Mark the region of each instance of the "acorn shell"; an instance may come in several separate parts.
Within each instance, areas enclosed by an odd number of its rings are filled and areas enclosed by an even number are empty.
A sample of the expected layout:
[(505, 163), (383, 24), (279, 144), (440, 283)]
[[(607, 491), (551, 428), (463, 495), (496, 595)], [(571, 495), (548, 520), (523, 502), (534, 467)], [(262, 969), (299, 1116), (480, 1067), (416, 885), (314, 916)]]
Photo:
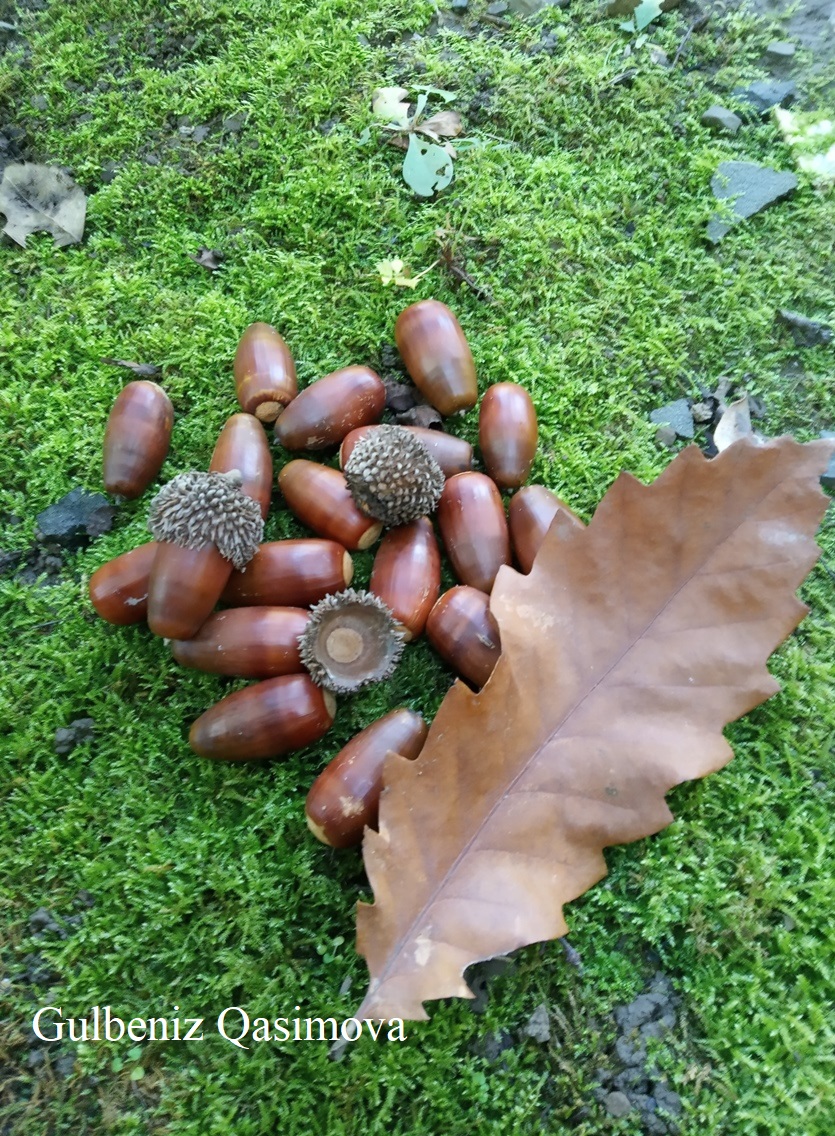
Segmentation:
[(264, 760), (282, 755), (318, 741), (331, 726), (336, 710), (335, 700), (329, 692), (320, 690), (307, 674), (293, 674), (268, 679), (230, 694), (212, 707), (193, 723), (189, 735), (189, 743), (195, 754), (212, 759), (231, 761)]
[(435, 300), (425, 300), (409, 306), (399, 316), (395, 325), (395, 340), (406, 367), (415, 384), (429, 403), (445, 416), (474, 407), (478, 397), (476, 373), (472, 354), (463, 332), (453, 312), (444, 304)]
[(499, 627), (489, 609), (489, 597), (482, 591), (464, 585), (454, 587), (443, 594), (431, 611), (426, 624), (426, 635), (433, 647), (452, 668), (476, 688), (480, 688), (486, 683), (498, 660), (501, 651)]
[(138, 498), (158, 475), (169, 449), (174, 416), (173, 406), (166, 392), (155, 383), (142, 380), (128, 383), (118, 395), (109, 414), (104, 438), (103, 480), (107, 492), (131, 499)]
[(390, 751), (412, 761), (421, 753), (429, 728), (420, 715), (403, 708), (392, 711), (357, 734), (329, 763), (315, 780), (307, 796), (305, 812), (309, 828), (320, 841), (336, 848), (345, 848), (361, 843), (365, 826), (376, 827), (379, 801), (383, 786), (383, 766)]
[(447, 480), (438, 506), (437, 517), (442, 540), (457, 577), (462, 582), (489, 593), (492, 589), (499, 567), (510, 562), (510, 548), (508, 528), (502, 501), (494, 482), (485, 475), (477, 472), (465, 472)]
[(423, 632), (428, 615), (439, 595), (441, 578), (440, 553), (431, 522), (426, 516), (406, 525), (391, 529), (383, 539), (376, 554), (370, 581), (370, 591), (379, 597), (391, 611), (397, 623), (403, 628), (405, 641), (411, 641)]
[(89, 595), (94, 608), (103, 619), (115, 625), (132, 625), (146, 620), (147, 612), (150, 574), (157, 550), (157, 542), (151, 541), (140, 546), (109, 561), (96, 570), (91, 577), (88, 585)]
[(325, 449), (339, 444), (352, 429), (378, 422), (385, 406), (385, 386), (377, 374), (365, 366), (352, 366), (337, 371), (318, 380), (303, 390), (280, 415), (275, 425), (275, 439), (290, 451)]
[(309, 612), (301, 608), (254, 606), (217, 612), (209, 616), (195, 636), (187, 640), (171, 641), (172, 655), (181, 665), (211, 673), (248, 678), (266, 678), (305, 671), (299, 653), (298, 640), (309, 620)]
[(253, 414), (262, 422), (272, 422), (286, 405), (294, 399), (298, 389), (295, 365), (287, 344), (272, 325), (257, 321), (246, 329), (238, 345), (233, 366), (234, 378), (238, 400), (244, 412)]
[(267, 516), (271, 500), (273, 477), (273, 464), (268, 441), (263, 426), (253, 414), (239, 413), (228, 418), (220, 434), (212, 455), (209, 471), (225, 473), (237, 470), (241, 473), (242, 480), (241, 491), (258, 502), (263, 519)]
[(523, 485), (529, 475), (537, 447), (537, 419), (534, 405), (527, 391), (511, 381), (492, 385), (482, 398), (479, 413), (479, 444), (488, 474), (501, 489), (511, 489)]
[(363, 514), (354, 502), (344, 476), (340, 471), (303, 459), (295, 459), (287, 464), (279, 474), (278, 483), (287, 505), (296, 517), (320, 536), (334, 541), (353, 551), (369, 548), (378, 538), (382, 530), (382, 523)]
[(306, 607), (318, 602), (328, 594), (338, 592), (350, 585), (353, 575), (353, 561), (344, 546), (333, 541), (314, 539), (293, 539), (263, 543), (243, 571), (233, 571), (221, 597), (223, 603), (236, 607), (246, 605), (263, 605), (289, 607)]

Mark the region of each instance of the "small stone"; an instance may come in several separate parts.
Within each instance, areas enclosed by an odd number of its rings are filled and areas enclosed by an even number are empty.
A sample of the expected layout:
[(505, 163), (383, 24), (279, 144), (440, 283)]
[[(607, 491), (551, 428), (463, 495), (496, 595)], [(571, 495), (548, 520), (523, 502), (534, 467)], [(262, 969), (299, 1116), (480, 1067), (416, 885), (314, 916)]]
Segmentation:
[(101, 180), (103, 184), (111, 184), (114, 180), (118, 171), (118, 164), (115, 160), (109, 159), (102, 165)]
[(41, 540), (72, 550), (80, 548), (111, 529), (116, 509), (102, 494), (89, 492), (77, 487), (35, 517)]
[(503, 1052), (513, 1048), (513, 1040), (509, 1033), (505, 1031), (501, 1031), (496, 1033), (488, 1035), (484, 1040), (481, 1047), (482, 1056), (489, 1062), (495, 1062)]
[(732, 111), (720, 105), (716, 104), (705, 111), (701, 118), (701, 123), (717, 132), (735, 135), (742, 125), (742, 119)]
[(246, 118), (245, 114), (240, 113), (229, 117), (223, 120), (222, 125), (222, 130), (228, 133), (237, 133), (243, 128)]
[(670, 449), (675, 447), (677, 436), (675, 429), (671, 426), (667, 425), (663, 425), (656, 431), (655, 440), (658, 445)]
[(814, 320), (796, 312), (786, 309), (777, 309), (777, 319), (789, 329), (796, 345), (805, 347), (828, 346), (833, 340), (833, 328), (819, 321)]
[(794, 173), (779, 171), (749, 162), (725, 161), (720, 164), (711, 182), (711, 188), (718, 201), (732, 199), (731, 210), (726, 219), (717, 215), (707, 224), (707, 238), (714, 243), (720, 242), (734, 225), (760, 211), (770, 204), (790, 194), (797, 188), (798, 180)]
[(199, 125), (194, 128), (192, 136), (193, 140), (198, 143), (203, 142), (208, 136), (210, 132), (210, 128), (205, 125)]
[(30, 915), (28, 922), (32, 931), (40, 931), (48, 928), (54, 924), (54, 918), (51, 912), (43, 907), (40, 907)]
[(492, 16), (499, 17), (509, 10), (509, 4), (504, 2), (497, 2), (489, 4), (486, 10), (487, 14)]
[(746, 88), (737, 88), (732, 92), (735, 98), (748, 105), (763, 117), (775, 106), (787, 107), (793, 102), (797, 94), (796, 84), (792, 81), (762, 80), (751, 84)]
[(626, 1067), (642, 1068), (646, 1060), (646, 1047), (642, 1044), (633, 1045), (627, 1038), (621, 1037), (616, 1040), (615, 1047), (618, 1057)]
[(784, 62), (793, 58), (796, 52), (796, 46), (793, 42), (787, 41), (774, 41), (767, 46), (766, 53), (768, 58), (776, 62)]
[(550, 1020), (546, 1003), (542, 1003), (535, 1010), (522, 1030), (523, 1035), (533, 1038), (537, 1042), (544, 1043), (549, 1041), (551, 1036)]
[(75, 1057), (73, 1053), (66, 1053), (60, 1055), (54, 1062), (52, 1067), (57, 1075), (61, 1077), (67, 1077), (71, 1075), (75, 1066)]
[(628, 1097), (622, 1092), (617, 1091), (607, 1094), (603, 1102), (607, 1111), (612, 1117), (619, 1118), (626, 1116), (632, 1109), (632, 1105)]
[[(821, 477), (821, 483), (826, 489), (835, 490), (835, 453), (833, 455), (826, 470)], [(832, 440), (835, 439), (835, 431), (822, 431), (820, 435), (822, 439)]]
[(459, 12), (465, 12), (468, 8), (469, 5), (468, 0), (452, 0), (450, 7), (452, 11)]
[(30, 101), (33, 108), (37, 110), (45, 110), (48, 106), (48, 97), (42, 94), (33, 95)]
[(688, 400), (683, 398), (654, 410), (650, 414), (650, 420), (660, 426), (666, 425), (671, 426), (679, 437), (690, 439), (694, 436), (694, 423)]
[(654, 1085), (653, 1094), (658, 1108), (663, 1110), (672, 1116), (677, 1116), (681, 1115), (683, 1108), (682, 1102), (680, 1096), (669, 1088), (663, 1081)]
[(69, 727), (56, 729), (54, 740), (54, 750), (56, 754), (66, 755), (79, 745), (93, 737), (95, 730), (95, 721), (91, 718), (81, 718), (73, 721)]
[(420, 404), (420, 395), (417, 389), (410, 384), (398, 382), (394, 380), (383, 380), (386, 392), (386, 399), (385, 404), (386, 408), (396, 414), (403, 414)]

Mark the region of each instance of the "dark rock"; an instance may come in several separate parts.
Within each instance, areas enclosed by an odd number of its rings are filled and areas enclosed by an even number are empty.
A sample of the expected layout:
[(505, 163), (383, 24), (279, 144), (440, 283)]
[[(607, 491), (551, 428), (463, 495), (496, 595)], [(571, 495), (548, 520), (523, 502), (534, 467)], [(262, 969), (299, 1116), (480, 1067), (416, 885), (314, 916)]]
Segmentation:
[(74, 1069), (76, 1059), (72, 1052), (60, 1054), (53, 1063), (52, 1067), (55, 1073), (61, 1077), (67, 1077), (71, 1075)]
[(548, 1042), (551, 1036), (550, 1021), (547, 1005), (543, 1002), (535, 1010), (522, 1030), (522, 1034), (542, 1043)]
[(95, 896), (86, 889), (81, 889), (77, 894), (76, 899), (86, 907), (90, 908), (94, 906), (96, 902)]
[(102, 494), (92, 493), (77, 487), (35, 517), (41, 540), (72, 550), (80, 548), (109, 530), (112, 526), (115, 509)]
[(635, 1092), (639, 1093), (648, 1091), (649, 1085), (649, 1078), (644, 1070), (637, 1068), (628, 1068), (619, 1073), (614, 1079), (614, 1087), (618, 1090), (628, 1094)]
[(36, 1069), (44, 1063), (46, 1056), (44, 1049), (33, 1049), (28, 1051), (26, 1058), (26, 1064), (29, 1069)]
[(77, 746), (93, 737), (95, 729), (95, 721), (91, 718), (81, 718), (73, 721), (68, 727), (56, 729), (54, 743), (54, 750), (56, 754), (63, 755), (69, 754)]
[(633, 1109), (630, 1100), (624, 1093), (618, 1091), (610, 1093), (604, 1098), (603, 1103), (607, 1111), (612, 1117), (619, 1118), (626, 1116)]
[(499, 17), (509, 10), (509, 4), (502, 2), (496, 2), (488, 5), (486, 11), (488, 15)]
[(662, 1020), (647, 1022), (640, 1027), (640, 1034), (642, 1038), (660, 1038), (669, 1031), (670, 1026)]
[(686, 398), (682, 398), (655, 410), (650, 413), (650, 420), (654, 423), (661, 426), (666, 425), (671, 426), (679, 437), (691, 439), (694, 435), (694, 425), (689, 403)]
[(736, 135), (742, 124), (742, 119), (732, 111), (717, 104), (710, 107), (701, 117), (701, 123), (718, 132), (722, 132), (731, 135)]
[(52, 913), (43, 907), (39, 907), (30, 916), (28, 921), (30, 928), (33, 932), (48, 929), (56, 926)]
[(469, 5), (468, 0), (452, 0), (450, 7), (453, 12), (465, 12), (468, 8)]
[(777, 319), (788, 328), (796, 345), (805, 347), (828, 346), (833, 340), (833, 328), (819, 321), (814, 320), (796, 312), (786, 309), (777, 309)]
[(666, 1001), (665, 995), (657, 992), (638, 995), (634, 1001), (626, 1006), (620, 1007), (615, 1010), (615, 1018), (622, 1031), (627, 1034), (648, 1022), (660, 1011)]
[(475, 965), (467, 970), (466, 980), (475, 997), (466, 1003), (471, 1012), (479, 1014), (486, 1012), (489, 1000), (488, 986), (491, 980), (497, 976), (511, 972), (514, 968), (513, 960), (505, 956), (501, 956)]
[(15, 575), (18, 581), (27, 585), (38, 583), (48, 586), (58, 584), (64, 566), (61, 557), (56, 552), (55, 546), (36, 546), (19, 555), (18, 564), (22, 559), (23, 565)]
[(792, 59), (796, 52), (796, 45), (789, 41), (774, 41), (767, 46), (766, 55), (771, 61), (780, 63), (788, 61)]
[(192, 135), (193, 141), (200, 143), (204, 141), (208, 136), (210, 132), (209, 126), (205, 125), (199, 125), (194, 127)]
[(632, 1044), (626, 1037), (621, 1037), (617, 1039), (615, 1046), (616, 1052), (623, 1065), (627, 1067), (643, 1068), (646, 1061), (646, 1047), (642, 1044)]
[(491, 1034), (484, 1038), (480, 1048), (482, 1056), (489, 1062), (495, 1062), (503, 1052), (513, 1048), (514, 1043), (510, 1034), (505, 1031), (499, 1031), (499, 1032)]
[(44, 110), (48, 107), (49, 103), (48, 97), (42, 94), (33, 95), (30, 101), (33, 108), (37, 110)]
[(421, 397), (417, 389), (410, 384), (402, 383), (392, 380), (383, 380), (386, 391), (386, 399), (385, 404), (386, 408), (396, 414), (402, 414), (422, 403)]
[(793, 102), (797, 94), (796, 84), (792, 81), (763, 80), (752, 83), (748, 87), (734, 89), (733, 94), (739, 101), (748, 105), (760, 115), (764, 116), (775, 106), (787, 107)]
[(675, 448), (677, 437), (675, 429), (671, 426), (667, 425), (663, 425), (656, 431), (655, 438), (657, 444), (669, 449)]
[(118, 164), (115, 160), (109, 159), (102, 165), (101, 180), (103, 184), (111, 184), (115, 178), (118, 171)]
[(749, 162), (725, 161), (720, 164), (711, 182), (711, 188), (717, 200), (733, 200), (726, 220), (717, 214), (707, 225), (707, 237), (714, 243), (721, 241), (733, 225), (755, 214), (774, 202), (790, 194), (797, 188), (798, 180), (794, 173), (778, 171)]
[(245, 114), (239, 113), (223, 120), (222, 125), (222, 131), (229, 133), (238, 133), (243, 127), (247, 118)]
[(666, 1112), (672, 1116), (677, 1116), (681, 1115), (683, 1108), (682, 1102), (680, 1096), (669, 1088), (667, 1084), (662, 1082), (656, 1084), (653, 1089), (653, 1094), (658, 1108)]
[[(835, 454), (833, 454), (826, 470), (821, 477), (821, 484), (828, 489), (835, 490)], [(822, 431), (820, 435), (821, 439), (835, 439), (835, 432), (831, 431)]]
[(595, 1078), (601, 1085), (605, 1085), (609, 1083), (614, 1079), (614, 1075), (611, 1069), (609, 1069), (602, 1067), (600, 1067), (595, 1070)]

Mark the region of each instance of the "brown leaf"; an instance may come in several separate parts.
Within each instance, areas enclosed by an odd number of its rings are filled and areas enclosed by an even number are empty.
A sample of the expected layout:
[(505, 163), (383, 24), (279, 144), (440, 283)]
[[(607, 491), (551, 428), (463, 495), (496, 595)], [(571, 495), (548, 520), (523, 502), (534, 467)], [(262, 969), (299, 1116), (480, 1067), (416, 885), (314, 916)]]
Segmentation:
[(20, 245), (25, 246), (28, 235), (40, 231), (51, 232), (57, 247), (79, 242), (83, 237), (86, 213), (86, 194), (62, 169), (33, 163), (18, 163), (5, 166), (0, 187), (0, 212), (6, 215), (6, 222), (3, 232)]
[(691, 445), (648, 487), (621, 473), (586, 528), (548, 532), (529, 576), (501, 568), (490, 605), (499, 624), (503, 651), (491, 677), (479, 695), (457, 681), (442, 703), (419, 759), (410, 762), (394, 754), (387, 759), (378, 833), (367, 831), (363, 852), (376, 903), (359, 905), (357, 945), (372, 973), (370, 988), (357, 1016), (423, 1020), (426, 999), (473, 996), (462, 976), (467, 965), (567, 933), (562, 908), (606, 875), (603, 847), (640, 839), (665, 827), (673, 819), (663, 797), (676, 784), (722, 768), (733, 755), (721, 729), (779, 690), (764, 662), (808, 610), (793, 594), (820, 554), (812, 536), (827, 504), (818, 482), (834, 443), (799, 444), (787, 436), (761, 445), (743, 439), (710, 462)]
[(100, 361), (105, 364), (122, 367), (130, 370), (136, 375), (141, 378), (153, 378), (159, 376), (161, 372), (161, 368), (155, 365), (147, 364), (124, 360), (119, 360), (114, 358), (104, 357)]
[(460, 116), (456, 111), (444, 110), (419, 123), (415, 128), (419, 132), (425, 133), (437, 141), (442, 137), (456, 137), (461, 133), (463, 128)]

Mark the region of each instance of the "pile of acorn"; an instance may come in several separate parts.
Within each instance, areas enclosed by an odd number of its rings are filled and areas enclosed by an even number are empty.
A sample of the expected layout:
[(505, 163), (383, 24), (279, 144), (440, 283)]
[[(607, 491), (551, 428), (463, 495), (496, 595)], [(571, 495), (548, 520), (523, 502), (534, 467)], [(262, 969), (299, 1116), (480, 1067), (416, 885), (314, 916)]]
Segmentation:
[[(406, 643), (424, 632), (442, 658), (476, 690), (488, 680), (500, 652), (499, 631), (489, 610), (489, 595), (499, 568), (512, 560), (526, 573), (553, 519), (560, 514), (569, 525), (581, 523), (559, 498), (542, 486), (525, 486), (537, 446), (537, 419), (529, 394), (514, 382), (493, 384), (480, 402), (479, 445), (487, 474), (473, 471), (471, 445), (438, 429), (379, 425), (387, 397), (383, 381), (366, 366), (348, 366), (298, 391), (294, 362), (282, 337), (266, 323), (249, 326), (235, 352), (234, 375), (241, 412), (227, 419), (206, 472), (183, 473), (164, 486), (151, 505), (149, 527), (155, 539), (105, 564), (90, 578), (89, 593), (97, 613), (115, 625), (147, 622), (152, 632), (169, 640), (173, 657), (186, 667), (259, 681), (220, 700), (192, 725), (188, 741), (197, 755), (231, 761), (269, 759), (316, 742), (333, 723), (336, 693), (349, 692), (390, 675)], [(386, 715), (352, 739), (318, 776), (306, 800), (307, 823), (318, 838), (338, 848), (360, 843), (365, 825), (375, 825), (385, 756), (390, 750), (415, 759), (429, 731), (421, 716), (403, 707)], [(429, 299), (406, 307), (395, 324), (395, 339), (406, 368), (424, 399), (444, 417), (467, 411), (477, 402), (476, 372), (469, 345), (452, 311)], [(169, 448), (174, 411), (166, 393), (153, 382), (135, 381), (120, 391), (109, 416), (104, 443), (104, 485), (110, 493), (136, 499), (158, 475)], [(272, 458), (264, 428), (273, 422), (276, 441), (288, 452), (339, 450), (340, 470), (306, 459), (290, 460), (277, 479), (287, 507), (317, 538), (261, 542), (273, 484)], [(367, 592), (352, 589), (351, 551), (371, 548), (384, 529)], [(430, 516), (434, 511), (443, 547), (461, 584), (440, 595), (441, 556)], [(507, 516), (499, 490), (514, 490)]]

